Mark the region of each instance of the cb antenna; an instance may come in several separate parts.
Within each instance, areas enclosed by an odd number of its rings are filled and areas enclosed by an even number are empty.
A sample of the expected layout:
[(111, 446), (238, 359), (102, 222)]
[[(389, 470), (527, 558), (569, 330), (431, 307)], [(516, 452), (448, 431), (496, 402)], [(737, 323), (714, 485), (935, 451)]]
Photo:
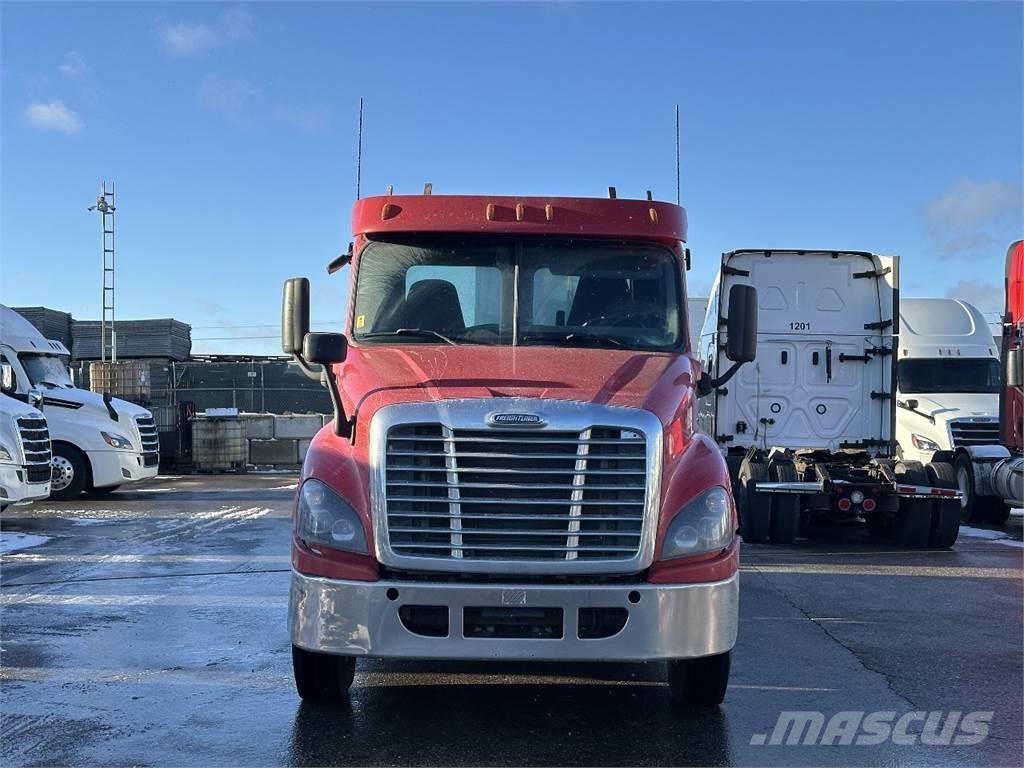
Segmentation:
[(676, 172), (676, 195), (677, 205), (681, 205), (680, 184), (680, 128), (679, 105), (675, 105), (675, 150)]
[(364, 99), (360, 96), (359, 103), (358, 125), (357, 138), (357, 164), (356, 187), (356, 200), (360, 199), (361, 183), (361, 166), (362, 144), (363, 122)]

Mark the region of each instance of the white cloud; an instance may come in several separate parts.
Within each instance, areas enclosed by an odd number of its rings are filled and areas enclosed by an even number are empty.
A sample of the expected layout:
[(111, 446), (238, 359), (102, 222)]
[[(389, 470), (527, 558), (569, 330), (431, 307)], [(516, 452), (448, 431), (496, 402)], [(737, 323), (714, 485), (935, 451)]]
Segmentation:
[(321, 133), (327, 128), (329, 121), (329, 112), (324, 109), (304, 109), (279, 105), (273, 109), (273, 116), (275, 120), (289, 125), (302, 132), (310, 134)]
[(252, 38), (253, 17), (245, 11), (235, 9), (224, 12), (215, 24), (182, 22), (162, 24), (159, 31), (164, 47), (172, 54), (184, 57), (204, 54), (217, 47), (238, 41)]
[(970, 303), (984, 313), (989, 312), (1001, 312), (1004, 306), (1004, 287), (992, 283), (988, 283), (972, 280), (961, 280), (946, 291), (946, 297), (959, 299)]
[(82, 126), (80, 118), (60, 100), (53, 100), (49, 102), (39, 102), (30, 104), (24, 111), (24, 117), (31, 125), (46, 130), (56, 130), (70, 135), (78, 133)]
[(216, 75), (210, 75), (203, 78), (199, 85), (198, 100), (202, 108), (219, 113), (233, 122), (241, 122), (249, 115), (255, 103), (262, 99), (259, 89), (247, 80)]
[(59, 66), (59, 71), (65, 76), (72, 79), (78, 79), (87, 76), (90, 72), (90, 67), (82, 56), (76, 51), (69, 51), (65, 56), (63, 61)]
[(970, 252), (981, 252), (999, 242), (999, 238), (994, 236), (994, 231), (1004, 222), (1015, 217), (1019, 223), (1022, 215), (1022, 192), (1019, 186), (1000, 180), (980, 182), (965, 178), (957, 181), (941, 195), (925, 205), (921, 212), (924, 223), (937, 251), (938, 255), (950, 257)]

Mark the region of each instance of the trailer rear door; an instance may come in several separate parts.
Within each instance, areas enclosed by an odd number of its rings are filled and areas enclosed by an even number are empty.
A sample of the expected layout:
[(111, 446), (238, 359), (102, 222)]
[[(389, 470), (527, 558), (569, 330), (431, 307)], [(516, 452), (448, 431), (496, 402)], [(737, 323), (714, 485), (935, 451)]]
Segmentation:
[[(899, 321), (894, 309), (898, 279), (896, 260), (862, 252), (783, 251), (749, 250), (723, 255), (722, 308), (732, 283), (745, 283), (757, 288), (759, 302), (757, 359), (743, 367), (717, 399), (716, 434), (732, 436), (728, 446), (838, 449), (862, 445), (875, 454), (887, 455), (892, 435), (894, 323)], [(729, 363), (720, 357), (717, 364), (719, 375)]]

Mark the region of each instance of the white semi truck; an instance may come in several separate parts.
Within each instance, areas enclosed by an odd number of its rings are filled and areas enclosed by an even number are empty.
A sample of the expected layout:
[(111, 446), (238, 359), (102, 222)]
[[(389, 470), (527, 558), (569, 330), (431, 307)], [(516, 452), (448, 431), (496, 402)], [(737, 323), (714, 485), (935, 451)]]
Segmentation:
[(896, 372), (894, 353), (898, 342), (898, 259), (860, 251), (828, 250), (752, 249), (725, 253), (714, 285), (697, 351), (711, 380), (722, 376), (728, 363), (721, 357), (726, 339), (723, 296), (736, 284), (756, 287), (758, 298), (758, 349), (756, 359), (724, 385), (716, 387), (697, 404), (701, 430), (711, 433), (726, 455), (734, 485), (744, 540), (789, 544), (814, 521), (852, 522), (863, 518), (875, 534), (892, 535), (899, 544), (910, 547), (949, 547), (957, 540), (960, 518), (955, 489), (930, 483), (925, 466), (917, 461), (897, 461), (894, 436)]
[[(901, 329), (898, 358), (897, 437), (899, 455), (905, 459), (934, 464), (930, 470), (933, 481), (945, 481), (958, 486), (954, 464), (958, 449), (979, 449), (1000, 444), (1000, 392), (1002, 388), (999, 349), (981, 312), (966, 301), (944, 298), (904, 298), (900, 305)], [(973, 505), (969, 486), (964, 485), (962, 520), (967, 521), (983, 518), (991, 522), (1003, 523), (1009, 509), (1001, 503)], [(963, 462), (971, 463), (965, 452)]]
[(77, 498), (82, 492), (101, 494), (112, 492), (122, 485), (150, 478), (157, 474), (159, 462), (159, 439), (154, 419), (148, 410), (129, 402), (75, 387), (68, 370), (69, 351), (58, 341), (45, 339), (29, 322), (8, 307), (0, 305), (0, 364), (10, 364), (14, 381), (10, 395), (25, 402), (31, 390), (41, 390), (52, 444), (52, 474), (50, 496), (59, 500)]
[(0, 454), (0, 510), (17, 503), (46, 499), (50, 493), (51, 461), (50, 440), (45, 417), (37, 408), (7, 395), (13, 384), (13, 372), (9, 366), (4, 366), (0, 371)]

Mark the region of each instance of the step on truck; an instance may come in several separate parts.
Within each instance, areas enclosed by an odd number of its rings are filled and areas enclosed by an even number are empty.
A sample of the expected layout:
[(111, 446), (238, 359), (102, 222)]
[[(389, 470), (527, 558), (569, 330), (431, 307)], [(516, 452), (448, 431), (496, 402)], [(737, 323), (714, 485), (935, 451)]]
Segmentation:
[(44, 338), (36, 328), (14, 310), (0, 304), (0, 363), (11, 367), (14, 385), (8, 395), (26, 402), (34, 389), (41, 391), (52, 444), (52, 473), (49, 496), (57, 501), (75, 499), (83, 493), (103, 495), (117, 490), (120, 486), (150, 478), (157, 474), (159, 462), (159, 439), (154, 419), (149, 411), (133, 403), (76, 387), (68, 370), (69, 351), (61, 342)]
[(50, 495), (51, 464), (50, 439), (45, 416), (36, 406), (41, 405), (42, 395), (36, 391), (27, 403), (7, 395), (14, 390), (13, 368), (6, 364), (0, 364), (0, 512), (12, 504), (42, 500)]
[[(931, 459), (932, 473), (949, 487), (956, 487), (961, 494), (961, 515), (964, 522), (986, 522), (1000, 525), (1006, 522), (1013, 508), (1024, 507), (1024, 241), (1016, 241), (1007, 250), (1005, 273), (1005, 300), (1000, 347), (1000, 366), (989, 366), (984, 385), (996, 384), (998, 394), (999, 432), (993, 435), (990, 419), (985, 421), (985, 438), (959, 442), (949, 450), (936, 450)], [(977, 438), (982, 433), (971, 433)]]
[[(738, 618), (738, 538), (726, 462), (709, 437), (694, 430), (694, 396), (702, 371), (689, 352), (685, 302), (686, 220), (682, 207), (650, 200), (419, 195), (389, 195), (358, 200), (353, 213), (354, 245), (328, 271), (351, 261), (351, 298), (344, 334), (309, 333), (309, 280), (295, 277), (284, 285), (282, 348), (329, 388), (335, 419), (313, 439), (305, 459), (295, 505), (289, 621), (296, 686), (304, 700), (335, 700), (347, 694), (358, 657), (497, 660), (664, 661), (672, 697), (686, 705), (717, 705), (725, 695)], [(735, 367), (754, 357), (756, 297), (752, 288), (738, 285), (730, 294), (728, 354)]]
[(813, 524), (853, 522), (864, 518), (873, 534), (893, 536), (900, 545), (910, 547), (949, 547), (955, 542), (960, 524), (956, 491), (930, 484), (926, 467), (918, 461), (897, 461), (894, 436), (896, 368), (894, 355), (898, 334), (898, 259), (859, 251), (749, 249), (725, 253), (713, 288), (697, 351), (711, 382), (725, 367), (721, 350), (729, 343), (723, 299), (737, 284), (755, 287), (759, 298), (757, 359), (726, 384), (714, 387), (698, 402), (699, 427), (713, 436), (728, 460), (738, 504), (742, 537), (747, 541), (790, 544)]

